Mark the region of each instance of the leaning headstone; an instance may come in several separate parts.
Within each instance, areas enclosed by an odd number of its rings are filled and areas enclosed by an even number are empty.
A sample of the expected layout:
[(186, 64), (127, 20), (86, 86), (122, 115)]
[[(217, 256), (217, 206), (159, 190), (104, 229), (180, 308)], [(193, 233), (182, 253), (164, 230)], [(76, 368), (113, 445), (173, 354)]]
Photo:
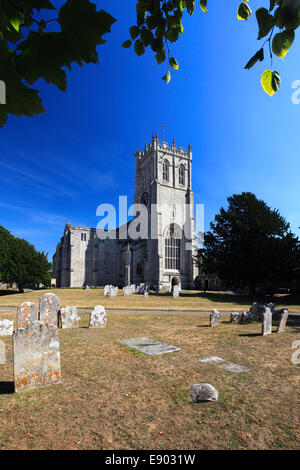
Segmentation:
[(5, 319), (4, 320), (0, 320), (0, 336), (5, 336), (12, 335), (13, 333), (13, 323), (15, 322)]
[(242, 314), (239, 312), (232, 312), (230, 316), (230, 323), (238, 323), (242, 320), (241, 319)]
[(40, 298), (40, 305), (39, 320), (45, 322), (45, 324), (51, 324), (57, 326), (58, 322), (58, 317), (59, 305), (60, 301), (59, 297), (52, 293), (48, 293), (46, 294)]
[(175, 298), (179, 296), (179, 285), (174, 285), (173, 288), (173, 298)]
[(89, 321), (89, 328), (105, 328), (107, 323), (107, 315), (105, 309), (102, 305), (96, 305), (92, 311), (91, 310)]
[(195, 384), (191, 386), (190, 393), (192, 402), (196, 403), (198, 402), (209, 401), (213, 402), (218, 400), (218, 393), (217, 389), (210, 384), (206, 383), (202, 383), (198, 384)]
[(26, 328), (29, 323), (30, 322), (38, 320), (38, 313), (36, 304), (32, 302), (24, 302), (18, 307), (17, 312), (17, 329), (20, 328)]
[(265, 312), (263, 313), (262, 328), (262, 336), (267, 335), (272, 333), (272, 313), (270, 308), (269, 307), (265, 307)]
[(288, 311), (287, 309), (283, 309), (279, 322), (277, 332), (278, 333), (284, 332), (285, 328), (288, 318)]
[(220, 324), (220, 314), (218, 310), (214, 309), (213, 309), (210, 315), (210, 326), (212, 327), (216, 326)]
[(79, 322), (81, 318), (77, 315), (77, 307), (73, 306), (66, 306), (68, 307), (61, 308), (59, 312), (59, 315), (60, 325), (62, 329), (71, 328), (78, 328), (79, 326)]
[(55, 385), (61, 383), (61, 374), (60, 353), (58, 332), (58, 328), (52, 324), (46, 324), (42, 321), (34, 321), (28, 324), (26, 328), (20, 328), (15, 331), (13, 335), (14, 367), (14, 375), (15, 391), (19, 392), (44, 386)]

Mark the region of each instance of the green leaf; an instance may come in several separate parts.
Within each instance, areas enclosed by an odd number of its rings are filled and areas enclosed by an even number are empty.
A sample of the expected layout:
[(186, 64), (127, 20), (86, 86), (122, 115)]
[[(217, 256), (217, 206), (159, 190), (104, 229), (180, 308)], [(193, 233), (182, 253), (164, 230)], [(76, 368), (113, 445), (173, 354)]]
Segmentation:
[(295, 38), (295, 32), (292, 30), (286, 30), (281, 33), (276, 34), (273, 39), (272, 44), (272, 49), (275, 55), (283, 59), (289, 50)]
[(163, 79), (166, 83), (167, 84), (170, 82), (171, 78), (171, 74), (169, 70), (168, 70), (165, 76), (162, 77), (162, 81)]
[(83, 61), (88, 62), (98, 63), (98, 56), (96, 46), (105, 42), (102, 38), (103, 35), (110, 32), (112, 24), (116, 21), (111, 15), (102, 10), (96, 12), (96, 5), (87, 0), (68, 0), (61, 8), (59, 12), (59, 22), (62, 31), (67, 37), (69, 42), (72, 46), (74, 52), (77, 56), (77, 61), (80, 65)]
[(200, 6), (201, 10), (205, 13), (207, 13), (207, 0), (200, 0)]
[(128, 40), (126, 41), (122, 44), (123, 49), (124, 48), (130, 48), (132, 44), (132, 41), (130, 40)]
[(194, 13), (196, 4), (196, 0), (186, 0), (185, 3), (188, 13), (191, 15)]
[(179, 65), (177, 61), (174, 57), (171, 57), (169, 60), (170, 65), (173, 69), (177, 70), (179, 69)]
[(264, 51), (262, 47), (260, 50), (256, 52), (256, 53), (248, 62), (244, 68), (247, 69), (251, 69), (257, 62), (258, 61), (263, 61), (264, 59)]
[(135, 52), (138, 56), (142, 56), (145, 52), (145, 50), (144, 46), (140, 40), (139, 39), (135, 41), (134, 48)]
[(271, 96), (276, 92), (278, 91), (281, 82), (279, 73), (275, 71), (267, 70), (265, 70), (262, 75), (261, 80), (261, 84), (265, 92)]
[(265, 8), (259, 8), (256, 12), (256, 16), (259, 28), (258, 39), (259, 40), (267, 35), (271, 30), (274, 24), (274, 18), (273, 16), (269, 14), (268, 10)]
[(135, 26), (132, 26), (129, 30), (130, 34), (132, 39), (134, 40), (140, 35), (140, 31), (139, 27)]
[(238, 20), (248, 20), (252, 13), (251, 9), (248, 4), (244, 1), (239, 5), (237, 12), (237, 16)]
[(141, 38), (142, 42), (144, 45), (146, 47), (150, 45), (151, 45), (154, 40), (154, 36), (152, 32), (149, 30), (145, 28), (141, 30)]
[(156, 60), (158, 64), (159, 65), (165, 61), (166, 60), (166, 56), (165, 51), (163, 48), (162, 50), (158, 51), (156, 55), (155, 56)]
[(0, 128), (5, 124), (9, 113), (19, 116), (25, 115), (31, 117), (36, 114), (45, 112), (38, 95), (38, 91), (30, 88), (23, 84), (21, 76), (17, 73), (15, 65), (15, 52), (10, 50), (4, 43), (0, 43), (0, 76), (6, 85), (6, 104), (0, 105)]

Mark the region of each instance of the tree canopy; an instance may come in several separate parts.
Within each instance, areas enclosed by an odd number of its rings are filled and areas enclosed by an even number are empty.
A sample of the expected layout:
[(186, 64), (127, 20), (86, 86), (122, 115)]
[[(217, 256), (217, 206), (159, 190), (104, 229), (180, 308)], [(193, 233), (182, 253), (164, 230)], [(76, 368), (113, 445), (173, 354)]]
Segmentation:
[(211, 224), (211, 230), (205, 234), (204, 251), (204, 268), (206, 272), (216, 273), (224, 280), (234, 286), (244, 286), (249, 285), (250, 291), (254, 295), (257, 283), (269, 281), (280, 286), (280, 282), (289, 283), (298, 275), (300, 264), (300, 243), (297, 237), (291, 233), (289, 224), (280, 214), (277, 210), (272, 210), (263, 200), (259, 200), (254, 194), (247, 192), (237, 195), (228, 196), (228, 209), (221, 208)]
[(43, 252), (39, 252), (29, 243), (23, 239), (14, 237), (11, 233), (4, 228), (0, 226), (0, 281), (11, 284), (16, 283), (21, 293), (25, 286), (31, 286), (41, 283), (48, 286), (50, 283), (50, 271), (51, 265), (47, 259), (47, 255)]
[[(97, 11), (96, 5), (88, 0), (67, 0), (59, 9), (48, 0), (0, 0), (0, 79), (6, 84), (6, 104), (0, 104), (0, 128), (6, 123), (8, 114), (32, 116), (45, 112), (39, 93), (32, 85), (41, 77), (48, 83), (54, 83), (62, 92), (67, 90), (67, 76), (63, 67), (71, 68), (72, 64), (98, 63), (98, 54), (97, 47), (105, 42), (103, 36), (111, 31), (111, 27), (116, 20), (109, 13), (102, 10)], [(130, 38), (123, 43), (123, 48), (133, 47), (136, 54), (141, 57), (149, 46), (153, 52), (158, 65), (167, 62), (167, 68), (162, 78), (168, 84), (171, 79), (171, 69), (178, 70), (180, 66), (171, 51), (171, 45), (177, 41), (184, 31), (183, 22), (185, 14), (193, 15), (198, 5), (202, 12), (207, 13), (207, 0), (137, 0), (136, 7), (137, 16), (136, 25), (131, 26), (129, 30)], [(268, 4), (268, 9), (263, 6), (255, 10), (258, 27), (258, 40), (264, 40), (263, 44), (246, 65), (245, 69), (250, 69), (259, 61), (264, 61), (264, 47), (268, 47), (270, 58), (270, 69), (265, 70), (261, 78), (262, 87), (271, 96), (280, 88), (280, 74), (273, 70), (273, 54), (283, 59), (295, 39), (295, 31), (300, 23), (300, 0), (265, 0)], [(245, 0), (239, 5), (236, 13), (238, 20), (248, 20), (252, 14), (251, 5), (254, 0)], [(55, 23), (57, 31), (48, 30)]]

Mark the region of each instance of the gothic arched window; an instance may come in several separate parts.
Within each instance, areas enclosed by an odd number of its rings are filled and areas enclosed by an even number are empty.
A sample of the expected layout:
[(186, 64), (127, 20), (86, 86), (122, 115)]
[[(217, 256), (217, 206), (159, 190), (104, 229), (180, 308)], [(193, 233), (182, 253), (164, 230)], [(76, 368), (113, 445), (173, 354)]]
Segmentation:
[(182, 163), (179, 167), (179, 184), (184, 185), (185, 185), (185, 167)]
[(177, 224), (171, 224), (168, 229), (165, 236), (165, 269), (172, 269), (179, 270), (181, 267), (181, 249), (182, 231)]
[(165, 181), (169, 181), (169, 167), (170, 165), (168, 160), (166, 158), (163, 163), (163, 180)]

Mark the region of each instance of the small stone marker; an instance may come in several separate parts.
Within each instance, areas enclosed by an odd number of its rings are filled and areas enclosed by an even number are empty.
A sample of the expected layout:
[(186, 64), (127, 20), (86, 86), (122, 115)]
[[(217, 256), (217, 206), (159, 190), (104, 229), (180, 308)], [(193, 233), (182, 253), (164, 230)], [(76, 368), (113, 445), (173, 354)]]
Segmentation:
[(286, 309), (284, 309), (281, 314), (281, 315), (278, 326), (277, 333), (279, 333), (284, 332), (285, 328), (288, 318), (288, 310)]
[(89, 328), (105, 328), (107, 323), (107, 314), (104, 307), (101, 305), (96, 305), (92, 311), (91, 310), (89, 321)]
[(230, 316), (230, 323), (238, 323), (242, 320), (241, 319), (242, 314), (239, 312), (232, 312)]
[(200, 360), (200, 362), (207, 363), (217, 363), (225, 361), (221, 358), (217, 356), (210, 356), (212, 357), (208, 357)]
[(39, 320), (45, 322), (45, 324), (51, 324), (57, 326), (58, 324), (58, 317), (59, 305), (60, 301), (59, 297), (52, 293), (47, 293), (41, 297), (40, 300), (40, 305)]
[(32, 302), (24, 302), (18, 307), (17, 312), (17, 329), (20, 328), (26, 328), (29, 323), (30, 322), (38, 320), (38, 312), (36, 304)]
[(61, 383), (61, 372), (58, 328), (52, 324), (46, 324), (41, 321), (34, 321), (28, 324), (26, 328), (20, 328), (14, 332), (13, 337), (14, 365), (14, 375), (15, 391), (18, 392), (39, 387), (53, 385)]
[(180, 348), (167, 344), (144, 337), (139, 338), (132, 338), (128, 340), (123, 340), (119, 342), (128, 346), (138, 350), (148, 355), (158, 355), (166, 353), (172, 353), (170, 352), (180, 351)]
[(174, 285), (173, 288), (173, 298), (175, 298), (179, 296), (179, 285)]
[(15, 322), (5, 319), (4, 320), (0, 320), (0, 336), (5, 336), (12, 335), (13, 333), (13, 323)]
[(218, 310), (214, 309), (213, 309), (210, 315), (210, 326), (212, 327), (216, 326), (220, 324), (220, 314)]
[(77, 315), (77, 307), (73, 306), (66, 306), (68, 307), (61, 308), (59, 312), (60, 325), (62, 329), (71, 328), (78, 328), (79, 326), (79, 322), (81, 318)]
[(202, 383), (198, 384), (195, 384), (191, 386), (190, 393), (192, 402), (196, 403), (198, 402), (209, 401), (213, 402), (218, 400), (218, 393), (217, 389), (210, 384), (206, 383)]
[(144, 290), (144, 297), (148, 297), (149, 296), (149, 292), (147, 286)]
[(263, 313), (262, 328), (262, 335), (264, 336), (272, 333), (272, 313), (270, 308), (269, 307), (265, 307), (265, 312)]
[(108, 285), (107, 284), (104, 288), (104, 296), (109, 296), (110, 294), (110, 286)]
[(224, 369), (233, 372), (237, 373), (240, 372), (248, 372), (250, 369), (244, 366), (237, 364), (229, 363), (231, 364), (227, 364), (220, 366)]

